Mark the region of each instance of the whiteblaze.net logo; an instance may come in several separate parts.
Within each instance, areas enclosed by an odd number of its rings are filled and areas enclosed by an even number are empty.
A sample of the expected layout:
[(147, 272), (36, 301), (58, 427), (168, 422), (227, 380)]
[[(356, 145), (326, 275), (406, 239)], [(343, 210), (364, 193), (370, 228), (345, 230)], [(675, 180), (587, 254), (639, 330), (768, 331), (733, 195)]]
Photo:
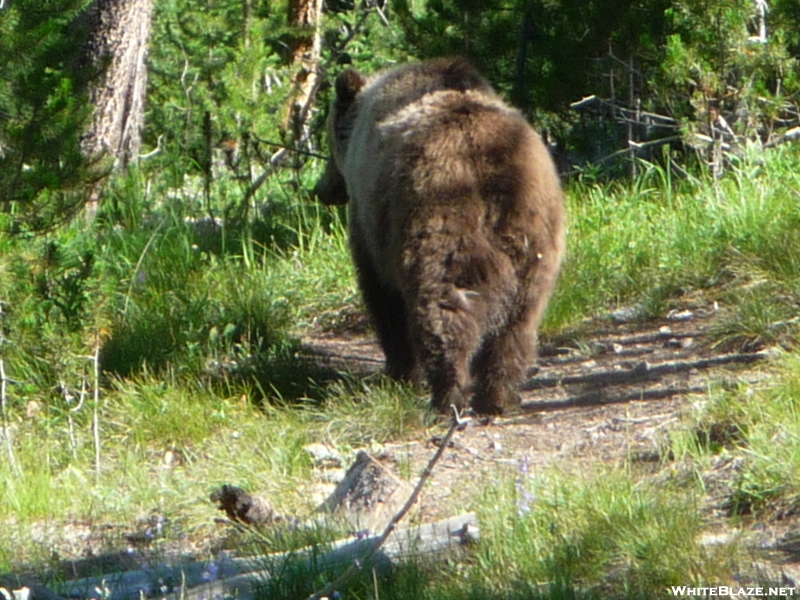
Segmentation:
[(785, 596), (795, 596), (795, 587), (734, 587), (724, 586), (702, 587), (676, 586), (671, 586), (671, 592), (673, 596), (700, 596), (704, 597), (713, 596), (720, 596), (730, 598)]

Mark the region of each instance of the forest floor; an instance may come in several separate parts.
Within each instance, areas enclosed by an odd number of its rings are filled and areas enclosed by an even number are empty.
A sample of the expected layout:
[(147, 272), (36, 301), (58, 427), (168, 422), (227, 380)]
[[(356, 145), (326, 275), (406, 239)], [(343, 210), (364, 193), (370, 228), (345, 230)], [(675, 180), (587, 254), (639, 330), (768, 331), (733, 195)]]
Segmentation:
[[(574, 475), (592, 477), (604, 465), (629, 464), (635, 475), (664, 477), (666, 463), (672, 480), (697, 476), (697, 466), (674, 461), (668, 446), (670, 431), (691, 426), (691, 417), (708, 399), (708, 391), (758, 383), (770, 377), (770, 360), (776, 352), (757, 344), (733, 345), (719, 342), (719, 329), (728, 314), (716, 301), (700, 296), (688, 299), (659, 320), (636, 320), (634, 310), (622, 309), (598, 319), (587, 320), (576, 334), (543, 345), (537, 366), (523, 387), (521, 411), (513, 416), (472, 420), (466, 428), (458, 432), (435, 470), (423, 494), (416, 519), (425, 523), (457, 514), (503, 472), (534, 474), (553, 468)], [(744, 517), (729, 519), (740, 461), (723, 452), (702, 475), (705, 497), (700, 500), (708, 524), (702, 542), (713, 546), (739, 539), (752, 561), (743, 567), (742, 579), (778, 581), (785, 586), (800, 585), (800, 520), (791, 511), (775, 513), (757, 521)], [(310, 334), (303, 342), (307, 351), (335, 369), (367, 373), (379, 370), (383, 356), (372, 335), (339, 332)], [(392, 471), (419, 473), (437, 447), (438, 437), (386, 444), (377, 458)], [(707, 437), (704, 443), (725, 445), (738, 433), (720, 422), (701, 434)]]
[[(658, 320), (639, 321), (632, 310), (620, 310), (587, 322), (567, 337), (544, 343), (538, 364), (523, 387), (521, 410), (517, 414), (489, 419), (473, 418), (465, 429), (458, 431), (433, 473), (411, 518), (414, 522), (430, 522), (464, 513), (501, 474), (533, 474), (554, 468), (570, 474), (591, 477), (605, 465), (629, 464), (635, 475), (662, 477), (669, 462), (672, 482), (685, 471), (687, 480), (696, 476), (697, 467), (672, 459), (668, 444), (670, 432), (687, 426), (698, 407), (708, 400), (708, 390), (758, 383), (768, 377), (772, 350), (758, 346), (733, 348), (719, 342), (719, 327), (727, 312), (715, 302), (702, 297), (683, 300), (683, 304)], [(800, 579), (800, 519), (789, 513), (756, 522), (746, 518), (728, 519), (739, 462), (723, 453), (702, 475), (706, 495), (701, 501), (708, 525), (703, 542), (712, 545), (741, 539), (753, 558), (742, 578), (752, 580), (763, 576), (790, 586)], [(380, 371), (383, 361), (381, 349), (360, 321), (345, 330), (308, 332), (302, 341), (303, 353), (322, 365), (343, 372), (366, 375)], [(434, 429), (420, 430), (418, 437), (369, 449), (376, 460), (412, 486), (439, 443)], [(141, 558), (113, 552), (106, 554), (101, 549), (95, 558), (109, 560), (109, 569), (141, 569)], [(323, 465), (317, 469), (318, 482), (303, 492), (323, 498), (336, 486)], [(213, 540), (191, 540), (191, 553), (199, 557), (226, 542), (224, 536)], [(73, 576), (96, 571), (97, 564), (92, 559), (71, 564)], [(736, 432), (725, 430), (725, 424), (703, 434), (722, 443)]]
[[(422, 510), (430, 519), (448, 516), (451, 504), (464, 506), (464, 495), (476, 491), (475, 477), (495, 475), (499, 464), (533, 470), (554, 466), (572, 473), (590, 469), (593, 463), (632, 460), (641, 464), (658, 463), (666, 446), (666, 434), (699, 402), (703, 402), (710, 387), (754, 383), (764, 376), (759, 364), (770, 357), (769, 350), (729, 352), (711, 342), (709, 335), (725, 312), (717, 304), (690, 303), (658, 320), (639, 323), (630, 318), (632, 311), (620, 310), (604, 319), (585, 323), (578, 336), (544, 345), (536, 368), (523, 386), (521, 411), (513, 416), (474, 420), (458, 434), (432, 477), (432, 484), (423, 497)], [(332, 368), (357, 373), (369, 373), (380, 369), (383, 355), (373, 336), (364, 333), (316, 333), (304, 339), (304, 348)], [(381, 458), (389, 463), (424, 465), (432, 452), (436, 439), (386, 444)]]

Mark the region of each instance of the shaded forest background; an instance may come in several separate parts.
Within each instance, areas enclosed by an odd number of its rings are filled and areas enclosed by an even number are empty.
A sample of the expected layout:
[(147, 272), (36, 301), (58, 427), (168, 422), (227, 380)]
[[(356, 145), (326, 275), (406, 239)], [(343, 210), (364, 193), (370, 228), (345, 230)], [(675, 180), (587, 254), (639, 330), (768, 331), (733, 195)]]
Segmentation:
[[(595, 177), (636, 174), (631, 158), (661, 159), (670, 154), (675, 169), (704, 164), (719, 172), (749, 146), (768, 146), (796, 138), (800, 121), (800, 6), (795, 0), (707, 0), (683, 3), (673, 0), (398, 0), (294, 0), (279, 3), (254, 0), (203, 1), (152, 0), (6, 0), (0, 9), (0, 55), (5, 57), (0, 78), (0, 209), (6, 230), (40, 230), (71, 216), (90, 199), (108, 173), (144, 156), (140, 167), (161, 174), (176, 187), (187, 185), (187, 175), (205, 199), (207, 212), (241, 217), (264, 199), (259, 190), (267, 178), (281, 171), (303, 191), (301, 168), (326, 153), (321, 133), (330, 77), (350, 63), (367, 72), (411, 59), (458, 54), (470, 58), (502, 92), (544, 132), (564, 174)], [(143, 118), (128, 125), (143, 136), (123, 149), (86, 150), (97, 125), (97, 104), (115, 101), (98, 96), (98, 89), (124, 91), (104, 78), (115, 54), (112, 44), (98, 51), (98, 41), (110, 35), (97, 29), (128, 17), (125, 11), (138, 4), (132, 23), (153, 19), (138, 34), (150, 38)], [(120, 101), (132, 115), (138, 110), (130, 98)], [(102, 9), (105, 16), (96, 22), (87, 16)]]

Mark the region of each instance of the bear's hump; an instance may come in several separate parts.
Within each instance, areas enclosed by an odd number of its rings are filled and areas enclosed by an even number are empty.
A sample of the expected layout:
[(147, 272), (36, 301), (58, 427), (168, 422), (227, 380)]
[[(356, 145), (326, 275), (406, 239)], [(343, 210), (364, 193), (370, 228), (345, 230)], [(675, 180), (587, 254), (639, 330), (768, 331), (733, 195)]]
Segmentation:
[(442, 58), (419, 63), (408, 64), (388, 71), (381, 72), (369, 79), (359, 94), (366, 105), (370, 105), (373, 118), (380, 119), (384, 116), (398, 111), (405, 107), (416, 103), (426, 96), (440, 92), (450, 91), (463, 93), (470, 92), (477, 93), (489, 99), (498, 98), (487, 80), (481, 75), (464, 58)]

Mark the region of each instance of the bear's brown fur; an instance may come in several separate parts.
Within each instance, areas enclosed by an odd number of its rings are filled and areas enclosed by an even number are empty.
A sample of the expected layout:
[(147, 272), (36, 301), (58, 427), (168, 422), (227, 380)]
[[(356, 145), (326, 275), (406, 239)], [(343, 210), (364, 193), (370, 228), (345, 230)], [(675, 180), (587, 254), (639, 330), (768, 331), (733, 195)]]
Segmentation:
[(328, 124), (332, 157), (314, 191), (327, 204), (350, 203), (350, 240), (360, 288), (386, 355), (386, 372), (394, 377), (415, 380), (425, 375), (431, 387), (434, 406), (444, 412), (451, 403), (462, 409), (472, 395), (472, 407), (480, 413), (499, 413), (519, 405), (517, 389), (535, 355), (537, 326), (557, 280), (565, 248), (565, 212), (560, 182), (547, 149), (538, 135), (518, 112), (502, 102), (483, 78), (463, 59), (440, 59), (407, 65), (366, 78), (350, 69), (336, 78), (336, 94)]

